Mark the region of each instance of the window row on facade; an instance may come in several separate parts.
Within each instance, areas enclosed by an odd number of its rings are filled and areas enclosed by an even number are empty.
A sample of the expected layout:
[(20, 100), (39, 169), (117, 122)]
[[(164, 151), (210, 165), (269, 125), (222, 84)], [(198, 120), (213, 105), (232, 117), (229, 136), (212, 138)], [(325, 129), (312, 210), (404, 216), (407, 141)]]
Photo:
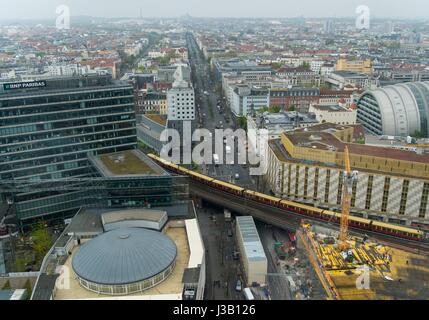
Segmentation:
[[(396, 176), (386, 176), (364, 172), (359, 172), (358, 181), (353, 184), (352, 188), (351, 207), (358, 212), (378, 214), (386, 218), (393, 216), (404, 219), (409, 222), (413, 219), (425, 220), (429, 218), (429, 208), (428, 204), (429, 190), (429, 181)], [(331, 208), (341, 208), (343, 188), (343, 171), (338, 169), (309, 166), (298, 164), (276, 162), (270, 166), (267, 178), (271, 188), (277, 196), (298, 201), (309, 202)]]
[(86, 280), (78, 276), (77, 278), (81, 286), (88, 290), (99, 294), (112, 295), (127, 295), (139, 293), (154, 287), (165, 280), (173, 271), (175, 266), (175, 262), (166, 269), (166, 270), (159, 274), (149, 279), (135, 283), (126, 284), (122, 285), (111, 285), (99, 284), (92, 282)]

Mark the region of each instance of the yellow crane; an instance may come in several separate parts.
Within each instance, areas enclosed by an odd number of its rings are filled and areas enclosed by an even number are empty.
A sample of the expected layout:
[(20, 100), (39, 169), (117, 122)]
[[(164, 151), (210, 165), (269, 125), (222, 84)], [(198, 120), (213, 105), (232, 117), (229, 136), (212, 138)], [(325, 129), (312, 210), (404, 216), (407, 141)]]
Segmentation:
[(346, 145), (344, 153), (345, 165), (342, 202), (342, 213), (340, 227), (339, 242), (339, 246), (340, 250), (345, 251), (349, 249), (349, 245), (347, 241), (348, 237), (348, 230), (351, 200), (353, 185), (354, 182), (357, 178), (357, 171), (352, 172), (351, 169), (349, 150)]

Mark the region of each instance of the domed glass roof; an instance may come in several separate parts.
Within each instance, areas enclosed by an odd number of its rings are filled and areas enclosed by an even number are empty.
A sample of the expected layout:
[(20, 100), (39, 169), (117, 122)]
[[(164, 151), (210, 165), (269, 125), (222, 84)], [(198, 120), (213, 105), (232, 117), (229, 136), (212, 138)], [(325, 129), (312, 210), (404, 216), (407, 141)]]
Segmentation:
[(102, 234), (86, 243), (77, 251), (72, 260), (72, 266), (75, 273), (81, 278), (90, 282), (107, 285), (115, 285), (128, 284), (141, 281), (152, 277), (162, 272), (166, 269), (175, 261), (177, 253), (177, 248), (174, 242), (169, 238), (163, 234), (155, 231), (139, 228), (126, 228), (115, 230)]

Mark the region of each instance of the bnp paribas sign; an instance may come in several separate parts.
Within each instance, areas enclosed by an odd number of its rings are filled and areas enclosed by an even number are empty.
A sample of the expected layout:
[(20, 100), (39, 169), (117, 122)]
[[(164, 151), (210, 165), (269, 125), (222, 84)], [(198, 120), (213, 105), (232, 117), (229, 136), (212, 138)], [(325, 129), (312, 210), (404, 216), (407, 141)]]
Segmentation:
[(3, 87), (5, 91), (15, 90), (22, 89), (33, 88), (37, 88), (46, 87), (46, 81), (42, 80), (40, 81), (23, 82), (11, 83), (7, 83), (3, 84)]

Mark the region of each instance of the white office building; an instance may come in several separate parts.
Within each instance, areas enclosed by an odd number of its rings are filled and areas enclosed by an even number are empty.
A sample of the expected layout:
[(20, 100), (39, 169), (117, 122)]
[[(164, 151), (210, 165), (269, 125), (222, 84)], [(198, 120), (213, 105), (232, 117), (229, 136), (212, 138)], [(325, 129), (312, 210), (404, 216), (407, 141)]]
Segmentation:
[(262, 108), (270, 106), (270, 96), (268, 90), (254, 87), (252, 88), (245, 84), (240, 84), (235, 86), (235, 88), (232, 93), (231, 110), (236, 116), (246, 116), (254, 111), (258, 111)]
[(351, 125), (356, 124), (357, 116), (357, 110), (344, 107), (340, 105), (311, 105), (309, 109), (309, 113), (315, 114), (317, 121), (321, 123), (331, 123), (343, 125)]
[(318, 74), (320, 74), (321, 68), (325, 63), (325, 61), (321, 60), (312, 60), (310, 63), (310, 70)]
[(167, 113), (169, 121), (175, 121), (177, 120), (182, 121), (186, 120), (190, 121), (195, 120), (195, 95), (194, 90), (190, 84), (187, 81), (183, 80), (182, 68), (179, 66), (176, 71), (174, 75), (175, 80), (172, 88), (167, 93)]

